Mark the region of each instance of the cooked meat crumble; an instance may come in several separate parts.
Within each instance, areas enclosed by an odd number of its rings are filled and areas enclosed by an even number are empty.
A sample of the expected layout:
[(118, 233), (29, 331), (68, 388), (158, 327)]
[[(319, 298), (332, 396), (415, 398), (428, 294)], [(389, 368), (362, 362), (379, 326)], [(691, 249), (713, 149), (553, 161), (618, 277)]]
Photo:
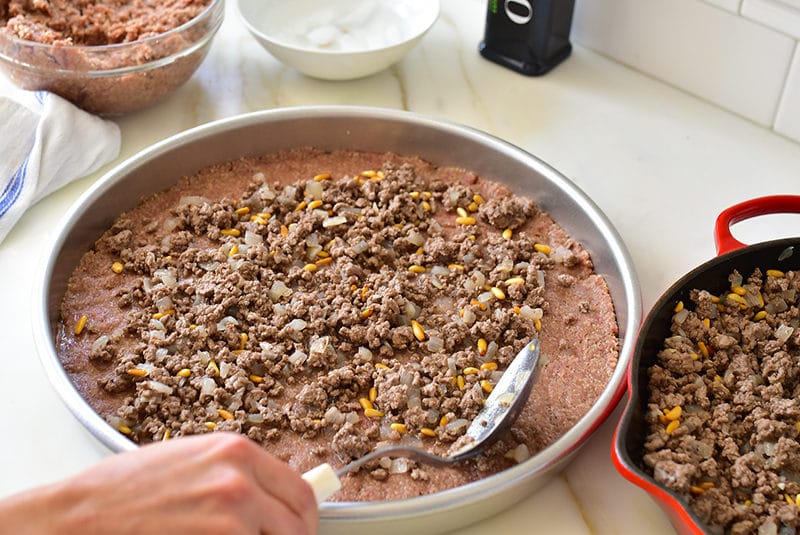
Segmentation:
[(748, 277), (732, 272), (730, 290), (719, 297), (699, 288), (691, 291), (691, 307), (678, 306), (672, 320), (672, 336), (665, 341), (656, 363), (649, 370), (650, 394), (647, 417), (649, 426), (644, 459), (655, 479), (682, 496), (711, 532), (736, 534), (757, 533), (795, 533), (800, 524), (800, 373), (800, 337), (798, 303), (800, 296), (800, 273), (758, 269)]

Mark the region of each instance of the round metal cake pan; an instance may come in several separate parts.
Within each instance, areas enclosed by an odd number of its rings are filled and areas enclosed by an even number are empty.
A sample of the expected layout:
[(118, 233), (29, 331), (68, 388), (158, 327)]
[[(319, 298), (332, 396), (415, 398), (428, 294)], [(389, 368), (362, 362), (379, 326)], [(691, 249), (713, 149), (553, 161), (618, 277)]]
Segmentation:
[(491, 135), (463, 126), (403, 111), (338, 106), (289, 108), (247, 114), (197, 127), (154, 145), (115, 167), (85, 192), (63, 218), (34, 296), (34, 326), (36, 345), (50, 381), (74, 415), (91, 434), (116, 453), (138, 447), (102, 419), (78, 393), (62, 367), (54, 343), (61, 301), (70, 275), (82, 255), (122, 212), (134, 208), (143, 197), (165, 189), (183, 177), (211, 164), (293, 148), (311, 146), (323, 149), (348, 149), (416, 155), (438, 165), (462, 167), (507, 186), (516, 193), (529, 196), (590, 253), (596, 269), (607, 280), (617, 317), (620, 342), (620, 357), (609, 383), (587, 413), (566, 433), (554, 443), (523, 462), (490, 477), (447, 491), (411, 499), (391, 501), (324, 503), (319, 511), (323, 533), (434, 533), (458, 528), (504, 510), (542, 486), (570, 460), (617, 405), (625, 389), (625, 372), (631, 358), (636, 332), (642, 316), (640, 290), (632, 262), (621, 238), (598, 207), (575, 184), (535, 156)]

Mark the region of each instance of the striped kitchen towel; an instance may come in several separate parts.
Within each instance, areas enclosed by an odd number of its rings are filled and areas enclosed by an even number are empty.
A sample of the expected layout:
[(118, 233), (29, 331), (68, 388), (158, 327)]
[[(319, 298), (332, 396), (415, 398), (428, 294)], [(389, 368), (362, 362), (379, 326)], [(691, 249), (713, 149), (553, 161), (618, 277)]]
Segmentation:
[(47, 92), (31, 92), (4, 88), (0, 98), (0, 243), (28, 208), (50, 193), (72, 181), (90, 174), (118, 156), (120, 148), (120, 130), (116, 124), (85, 112), (57, 95)]

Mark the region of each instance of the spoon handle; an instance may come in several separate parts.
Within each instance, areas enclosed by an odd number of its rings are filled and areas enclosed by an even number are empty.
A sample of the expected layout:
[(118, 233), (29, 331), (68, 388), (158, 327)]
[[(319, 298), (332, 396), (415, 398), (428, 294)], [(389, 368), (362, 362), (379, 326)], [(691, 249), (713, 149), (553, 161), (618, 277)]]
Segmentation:
[(325, 501), (341, 487), (341, 483), (337, 474), (330, 464), (324, 463), (306, 471), (301, 477), (312, 487), (318, 505)]
[(313, 488), (318, 505), (338, 491), (341, 486), (340, 477), (372, 460), (383, 457), (397, 458), (404, 457), (433, 466), (441, 467), (452, 464), (452, 460), (434, 455), (415, 447), (399, 446), (391, 446), (377, 450), (357, 459), (337, 470), (333, 469), (330, 464), (324, 463), (309, 470), (300, 476)]
[(381, 448), (363, 456), (353, 461), (336, 471), (336, 474), (340, 477), (349, 472), (358, 468), (368, 462), (383, 457), (396, 458), (403, 457), (426, 464), (430, 466), (439, 467), (451, 465), (453, 461), (430, 453), (424, 450), (410, 446), (397, 445)]

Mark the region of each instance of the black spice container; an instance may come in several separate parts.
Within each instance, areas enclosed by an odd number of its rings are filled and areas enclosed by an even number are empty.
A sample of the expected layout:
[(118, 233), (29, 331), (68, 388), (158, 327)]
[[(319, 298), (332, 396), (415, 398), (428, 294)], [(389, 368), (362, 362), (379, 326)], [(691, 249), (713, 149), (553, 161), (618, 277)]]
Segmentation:
[(483, 57), (526, 75), (543, 75), (569, 56), (572, 47), (569, 41), (569, 37), (574, 7), (574, 0), (489, 0), (484, 39), (479, 46), (479, 51)]

